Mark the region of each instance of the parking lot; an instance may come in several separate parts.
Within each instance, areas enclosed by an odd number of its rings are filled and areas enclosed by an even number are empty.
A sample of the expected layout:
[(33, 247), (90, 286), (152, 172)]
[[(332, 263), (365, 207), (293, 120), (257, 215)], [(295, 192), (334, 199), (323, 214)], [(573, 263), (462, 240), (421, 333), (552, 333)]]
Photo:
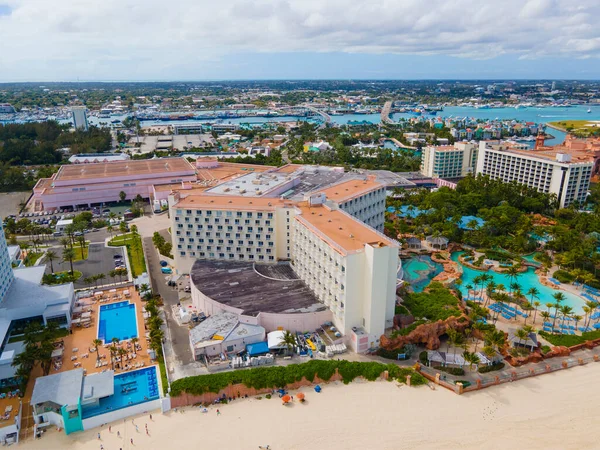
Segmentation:
[[(88, 253), (88, 258), (85, 260), (73, 262), (73, 269), (82, 272), (82, 277), (74, 283), (75, 288), (83, 288), (88, 286), (83, 280), (88, 277), (102, 273), (107, 277), (103, 280), (98, 284), (105, 284), (119, 281), (119, 278), (113, 279), (109, 276), (110, 271), (115, 270), (115, 262), (114, 255), (120, 255), (123, 262), (124, 260), (124, 253), (122, 247), (107, 247), (102, 243), (89, 244)], [(66, 271), (70, 270), (70, 266), (69, 262), (62, 262), (62, 247), (53, 249), (57, 256), (53, 263), (55, 272)], [(49, 262), (46, 260), (46, 273), (50, 273), (51, 271)], [(74, 249), (76, 253), (81, 249), (76, 245)]]

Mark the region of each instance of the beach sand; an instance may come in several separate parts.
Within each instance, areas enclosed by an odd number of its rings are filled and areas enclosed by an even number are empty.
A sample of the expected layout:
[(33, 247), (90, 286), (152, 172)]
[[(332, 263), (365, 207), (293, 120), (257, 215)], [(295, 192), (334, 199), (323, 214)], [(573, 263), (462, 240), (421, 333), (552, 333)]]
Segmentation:
[[(417, 388), (398, 385), (394, 382), (372, 382), (360, 381), (346, 386), (336, 383), (323, 385), (323, 391), (319, 394), (308, 388), (300, 389), (308, 396), (305, 404), (295, 403), (284, 407), (277, 396), (269, 400), (246, 399), (219, 406), (222, 415), (217, 416), (214, 405), (205, 414), (198, 408), (189, 407), (163, 415), (155, 410), (152, 422), (147, 415), (135, 417), (139, 433), (130, 419), (112, 424), (112, 433), (108, 433), (108, 426), (67, 436), (54, 430), (45, 433), (41, 439), (24, 441), (19, 447), (30, 449), (100, 449), (100, 443), (106, 450), (133, 449), (254, 449), (268, 444), (272, 450), (291, 449), (415, 449), (501, 449), (513, 448), (542, 449), (598, 449), (600, 445), (595, 434), (595, 426), (600, 413), (600, 392), (595, 386), (600, 374), (600, 363), (571, 369), (459, 396), (439, 387), (434, 391), (425, 386)], [(151, 436), (144, 434), (146, 423)], [(103, 440), (96, 439), (99, 430)], [(133, 436), (134, 445), (129, 444)]]

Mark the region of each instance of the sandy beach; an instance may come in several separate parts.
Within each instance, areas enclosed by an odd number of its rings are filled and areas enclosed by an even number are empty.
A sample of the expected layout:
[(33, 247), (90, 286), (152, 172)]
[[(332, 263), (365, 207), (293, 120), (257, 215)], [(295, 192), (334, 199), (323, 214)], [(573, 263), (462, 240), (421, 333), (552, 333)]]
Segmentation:
[[(320, 394), (304, 387), (308, 402), (282, 406), (279, 398), (237, 400), (227, 405), (220, 405), (221, 416), (213, 405), (206, 414), (198, 408), (190, 407), (163, 415), (155, 410), (152, 421), (145, 415), (112, 424), (112, 432), (108, 432), (108, 425), (98, 429), (66, 436), (53, 430), (45, 433), (42, 439), (23, 441), (19, 447), (30, 449), (48, 449), (99, 450), (101, 445), (107, 450), (132, 449), (198, 448), (213, 449), (254, 449), (269, 444), (272, 450), (291, 449), (412, 449), (418, 447), (426, 449), (504, 449), (508, 448), (549, 449), (586, 449), (599, 448), (594, 429), (600, 410), (600, 392), (594, 387), (600, 372), (600, 363), (588, 365), (459, 396), (439, 387), (434, 391), (427, 387), (411, 388), (391, 382), (358, 382), (345, 386), (341, 384), (324, 385)], [(149, 436), (144, 432), (148, 423)]]

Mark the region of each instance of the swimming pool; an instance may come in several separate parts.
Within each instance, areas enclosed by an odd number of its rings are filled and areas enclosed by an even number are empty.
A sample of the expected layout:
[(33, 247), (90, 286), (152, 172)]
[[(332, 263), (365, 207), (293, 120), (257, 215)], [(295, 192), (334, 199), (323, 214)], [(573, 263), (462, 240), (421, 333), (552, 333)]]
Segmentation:
[(436, 263), (427, 255), (419, 255), (408, 259), (402, 260), (402, 266), (404, 275), (403, 279), (410, 284), (411, 287), (414, 292), (422, 292), (424, 288), (428, 285), (433, 278), (443, 271), (443, 265)]
[(83, 419), (139, 404), (158, 399), (159, 395), (157, 378), (156, 365), (139, 370), (115, 375), (114, 380), (114, 395), (100, 399), (98, 404), (88, 406), (82, 405), (82, 415)]
[(110, 343), (113, 338), (117, 338), (120, 341), (130, 339), (138, 336), (137, 327), (136, 309), (135, 304), (129, 303), (129, 301), (114, 303), (100, 306), (98, 330), (98, 339), (102, 340), (106, 343)]
[[(521, 290), (525, 295), (531, 287), (537, 288), (539, 292), (537, 300), (541, 303), (541, 309), (545, 310), (545, 303), (555, 303), (555, 299), (551, 296), (558, 292), (562, 292), (565, 297), (565, 301), (561, 304), (572, 307), (577, 314), (582, 314), (582, 309), (585, 304), (584, 300), (580, 297), (563, 290), (557, 290), (540, 283), (539, 279), (533, 268), (529, 267), (526, 272), (522, 272), (515, 282), (521, 286)], [(486, 272), (478, 271), (465, 266), (461, 265), (463, 270), (462, 283), (459, 288), (463, 295), (467, 294), (466, 286), (470, 284), (473, 285), (473, 279), (478, 276), (484, 273), (491, 276), (493, 281), (497, 284), (502, 284), (508, 288), (511, 283), (510, 278), (506, 275), (491, 270)], [(454, 252), (451, 256), (452, 260), (458, 262), (458, 257), (464, 252)], [(527, 300), (531, 301), (530, 296), (526, 295)]]

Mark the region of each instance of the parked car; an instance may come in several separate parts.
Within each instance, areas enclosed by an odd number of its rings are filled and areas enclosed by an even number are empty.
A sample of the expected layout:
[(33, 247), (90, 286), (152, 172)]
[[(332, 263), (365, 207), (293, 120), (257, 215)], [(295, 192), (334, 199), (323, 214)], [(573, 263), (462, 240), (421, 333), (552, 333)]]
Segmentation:
[(162, 267), (161, 270), (162, 273), (165, 274), (172, 274), (172, 269), (168, 267)]
[(122, 255), (118, 254), (114, 254), (113, 257), (113, 259), (122, 259)]
[(168, 265), (167, 261), (161, 260), (160, 263), (161, 267), (167, 267)]

